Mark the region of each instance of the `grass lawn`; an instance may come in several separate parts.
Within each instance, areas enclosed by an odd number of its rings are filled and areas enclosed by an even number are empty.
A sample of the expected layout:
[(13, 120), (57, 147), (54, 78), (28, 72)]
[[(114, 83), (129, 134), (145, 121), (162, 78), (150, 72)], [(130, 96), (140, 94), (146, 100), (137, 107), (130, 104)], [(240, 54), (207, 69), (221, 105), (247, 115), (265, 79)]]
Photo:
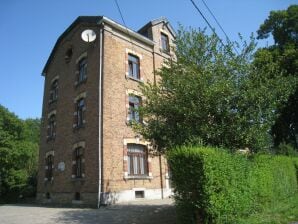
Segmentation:
[(239, 223), (244, 224), (248, 224), (246, 223), (253, 224), (284, 224), (295, 223), (295, 220), (298, 224), (298, 193), (296, 193), (296, 195), (292, 197), (282, 201), (278, 201), (270, 206), (271, 207), (266, 207), (263, 211), (259, 213), (253, 214), (247, 218), (241, 220)]

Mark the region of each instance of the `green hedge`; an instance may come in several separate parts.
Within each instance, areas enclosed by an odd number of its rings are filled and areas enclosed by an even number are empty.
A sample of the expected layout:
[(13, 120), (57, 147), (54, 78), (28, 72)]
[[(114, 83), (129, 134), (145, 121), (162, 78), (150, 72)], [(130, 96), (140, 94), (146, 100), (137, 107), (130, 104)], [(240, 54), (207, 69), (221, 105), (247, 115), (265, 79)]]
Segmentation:
[(274, 203), (274, 201), (289, 197), (297, 192), (297, 179), (298, 159), (284, 156), (257, 155), (248, 157), (240, 154), (230, 154), (226, 150), (203, 147), (183, 147), (170, 151), (167, 156), (172, 172), (172, 178), (175, 190), (175, 198), (179, 214), (178, 215), (180, 222), (189, 224), (198, 222), (205, 223), (235, 223), (239, 217), (242, 217), (259, 210), (268, 203)]

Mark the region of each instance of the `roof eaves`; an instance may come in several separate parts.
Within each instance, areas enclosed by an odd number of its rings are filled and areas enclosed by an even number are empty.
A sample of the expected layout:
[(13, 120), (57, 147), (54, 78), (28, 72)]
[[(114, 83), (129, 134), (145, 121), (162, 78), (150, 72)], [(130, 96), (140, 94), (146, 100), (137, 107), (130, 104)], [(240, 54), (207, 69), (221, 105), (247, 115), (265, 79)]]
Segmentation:
[(59, 44), (62, 40), (78, 23), (83, 22), (99, 24), (101, 24), (104, 22), (117, 29), (143, 42), (151, 46), (152, 46), (156, 43), (155, 42), (144, 36), (110, 19), (106, 17), (102, 16), (79, 16), (59, 37), (56, 42), (52, 51), (42, 71), (42, 75), (45, 76), (49, 65), (53, 58), (56, 50), (57, 50)]
[(55, 44), (53, 50), (52, 50), (50, 55), (42, 71), (42, 76), (45, 76), (49, 65), (53, 58), (56, 50), (57, 50), (59, 44), (62, 40), (77, 24), (81, 22), (94, 23), (95, 23), (103, 17), (101, 16), (79, 16), (64, 32), (60, 35)]

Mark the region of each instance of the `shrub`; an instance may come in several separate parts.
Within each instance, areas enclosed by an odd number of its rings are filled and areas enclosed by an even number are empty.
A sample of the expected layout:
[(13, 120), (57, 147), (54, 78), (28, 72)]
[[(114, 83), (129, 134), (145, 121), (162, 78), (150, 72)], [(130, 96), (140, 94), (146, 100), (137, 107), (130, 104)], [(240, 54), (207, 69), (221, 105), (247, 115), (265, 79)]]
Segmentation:
[(239, 154), (230, 154), (225, 150), (206, 147), (183, 147), (170, 151), (167, 155), (170, 166), (172, 170), (172, 177), (175, 190), (175, 198), (179, 212), (178, 217), (180, 223), (194, 223), (198, 222), (209, 223), (235, 223), (240, 216), (245, 216), (253, 212), (261, 209), (264, 205), (292, 195), (297, 191), (297, 171), (292, 158), (283, 156), (276, 156), (262, 155), (250, 156)]
[(296, 156), (298, 154), (297, 152), (291, 144), (281, 143), (275, 150), (276, 154), (291, 156)]

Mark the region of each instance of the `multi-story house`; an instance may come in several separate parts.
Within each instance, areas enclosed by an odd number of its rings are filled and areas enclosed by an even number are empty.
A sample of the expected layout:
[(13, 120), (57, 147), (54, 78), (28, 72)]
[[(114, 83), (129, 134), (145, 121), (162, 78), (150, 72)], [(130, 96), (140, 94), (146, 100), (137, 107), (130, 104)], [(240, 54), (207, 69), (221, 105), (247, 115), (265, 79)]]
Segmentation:
[(175, 32), (167, 20), (163, 18), (151, 21), (137, 32), (131, 30), (108, 18), (101, 16), (81, 16), (76, 19), (58, 39), (43, 70), (43, 75), (45, 79), (42, 116), (41, 138), (39, 160), (38, 187), (37, 199), (42, 202), (57, 203), (96, 205), (134, 200), (140, 198), (153, 199), (167, 197), (171, 192), (169, 180), (167, 163), (164, 157), (153, 155), (150, 150), (151, 144), (133, 131), (130, 122), (143, 122), (137, 111), (138, 106), (142, 103), (142, 95), (139, 90), (139, 84), (143, 82), (155, 82), (155, 71), (162, 65), (163, 61), (173, 57), (171, 47), (175, 38)]

